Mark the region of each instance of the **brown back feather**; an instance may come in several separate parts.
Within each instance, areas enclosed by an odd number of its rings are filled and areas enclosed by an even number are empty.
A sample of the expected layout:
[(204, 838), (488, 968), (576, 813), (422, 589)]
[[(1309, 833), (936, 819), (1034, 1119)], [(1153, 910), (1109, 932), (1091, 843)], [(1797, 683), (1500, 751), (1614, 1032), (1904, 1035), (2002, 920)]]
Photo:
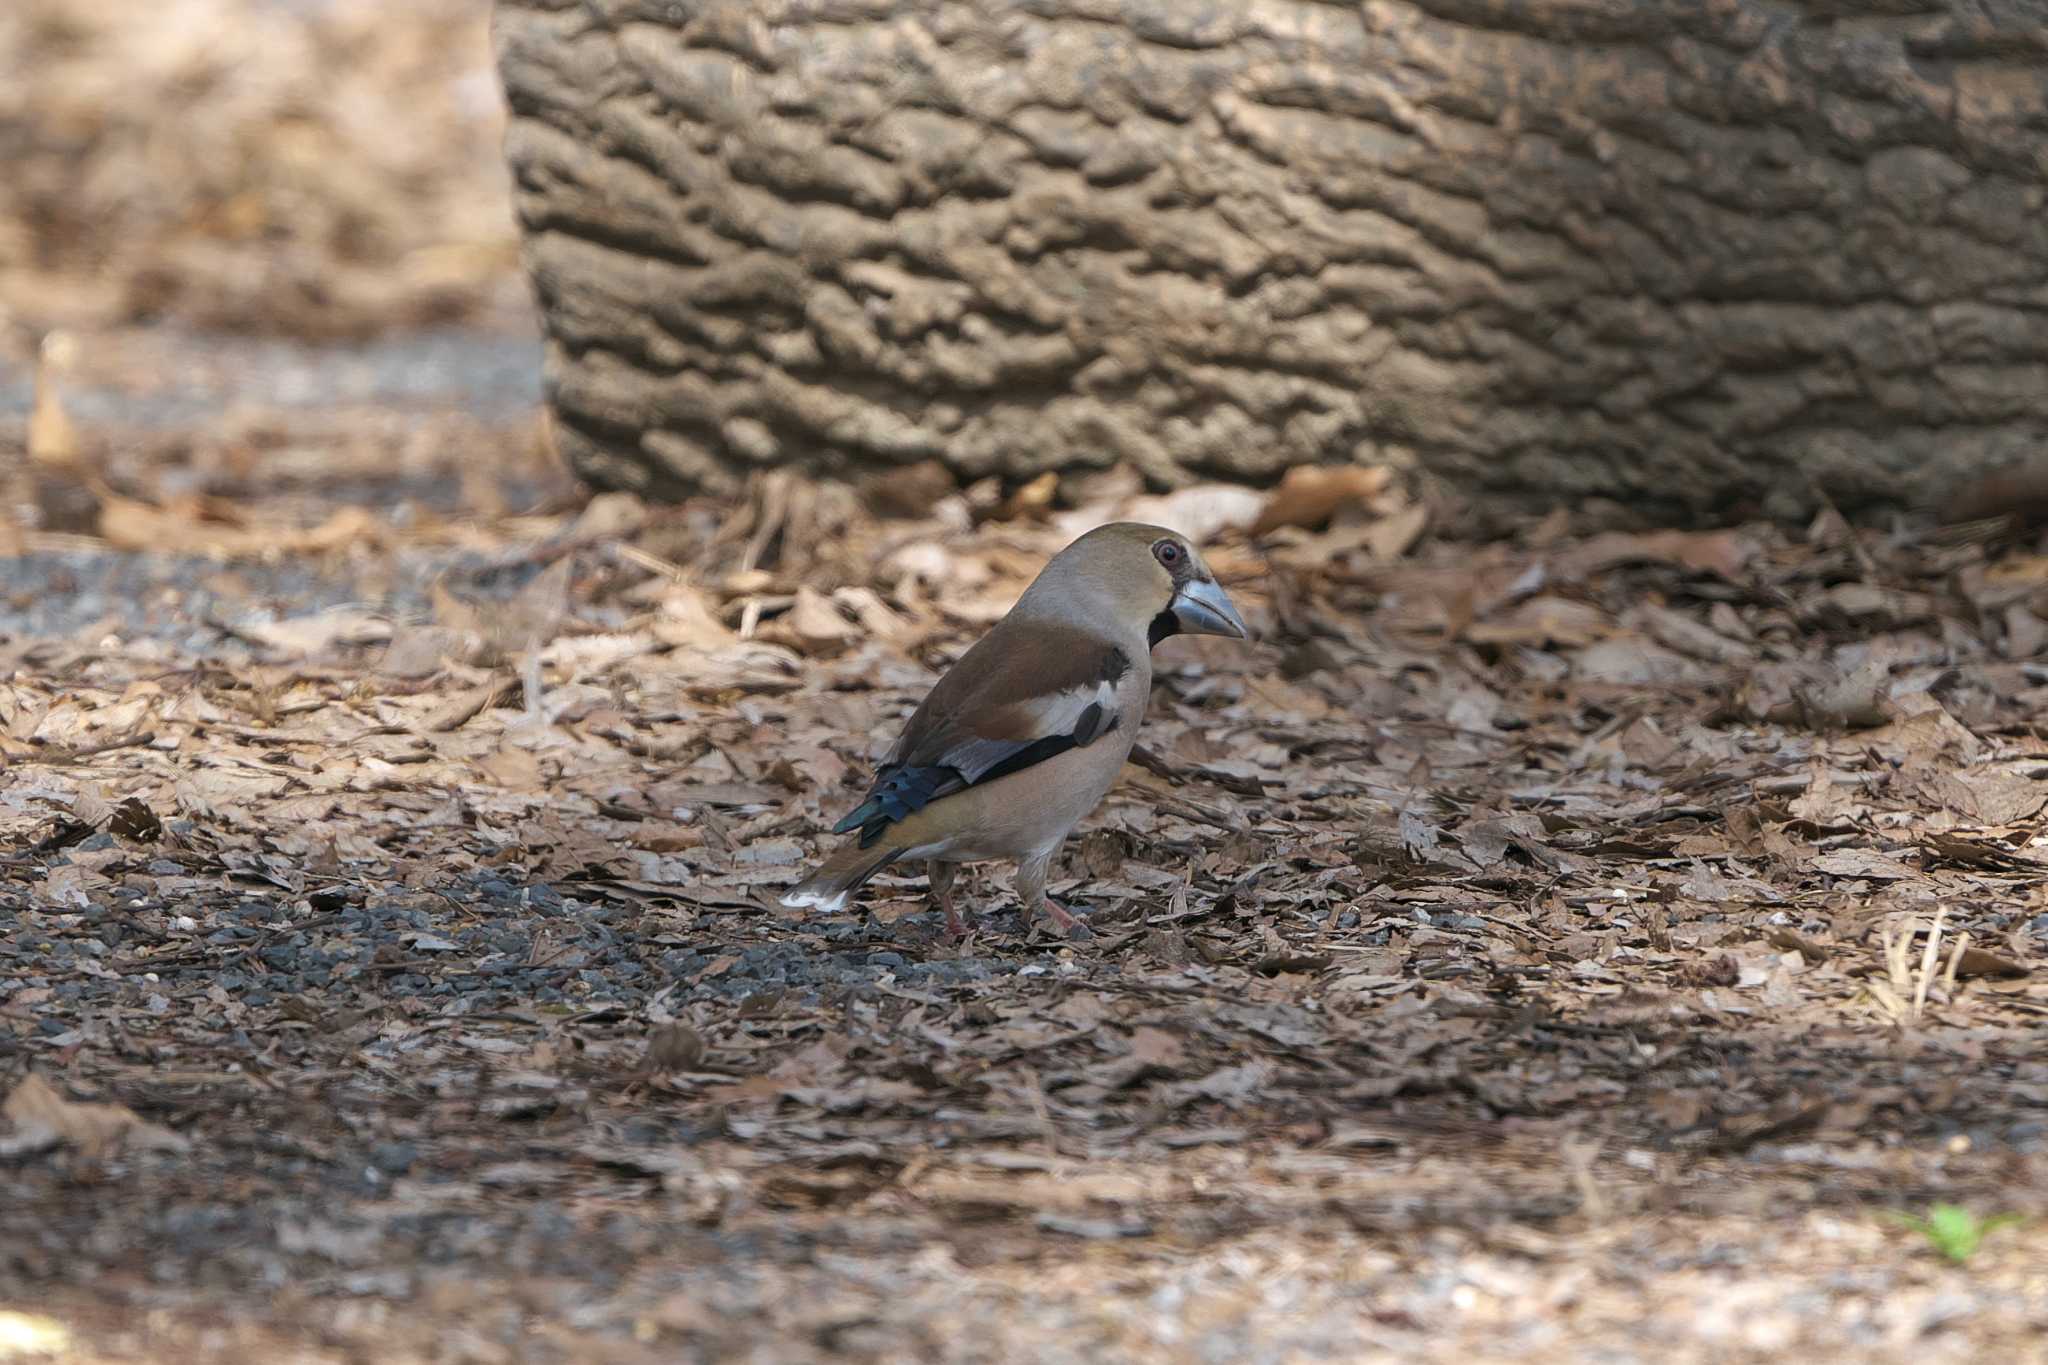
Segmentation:
[(1006, 619), (975, 644), (941, 679), (916, 710), (885, 762), (913, 767), (943, 763), (948, 752), (963, 738), (1030, 740), (1039, 737), (1028, 704), (1044, 696), (1120, 678), (1132, 664), (1124, 650), (1082, 628), (1049, 621)]

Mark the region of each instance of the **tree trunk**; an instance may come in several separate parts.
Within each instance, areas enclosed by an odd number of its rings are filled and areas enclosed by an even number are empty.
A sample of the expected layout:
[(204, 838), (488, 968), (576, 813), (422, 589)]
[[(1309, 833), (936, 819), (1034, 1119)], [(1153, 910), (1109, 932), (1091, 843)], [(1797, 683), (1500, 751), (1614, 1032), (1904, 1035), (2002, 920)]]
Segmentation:
[(1482, 501), (1618, 500), (1646, 516), (1799, 515), (1822, 487), (1844, 503), (1915, 502), (2048, 443), (2048, 14), (2032, 0), (1365, 0), (501, 0), (498, 48), (515, 119), (507, 142), (549, 344), (549, 383), (567, 453), (593, 483), (664, 494), (730, 488), (761, 465), (850, 473), (936, 458), (967, 477), (1131, 463), (1160, 486), (1205, 477), (1266, 481), (1296, 462), (1389, 461), (1425, 472)]

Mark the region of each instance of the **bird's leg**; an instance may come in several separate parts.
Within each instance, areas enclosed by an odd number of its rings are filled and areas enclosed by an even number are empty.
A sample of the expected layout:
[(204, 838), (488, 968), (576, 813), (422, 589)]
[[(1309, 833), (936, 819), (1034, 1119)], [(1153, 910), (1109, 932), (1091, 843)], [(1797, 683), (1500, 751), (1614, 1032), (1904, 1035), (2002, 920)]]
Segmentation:
[(952, 899), (952, 888), (957, 869), (957, 864), (930, 859), (927, 863), (929, 888), (934, 902), (945, 914), (946, 932), (949, 938), (958, 939), (965, 935), (965, 927)]
[(1086, 929), (1079, 920), (1047, 896), (1045, 888), (1052, 856), (1051, 850), (1043, 854), (1023, 860), (1020, 864), (1015, 886), (1028, 919), (1035, 912), (1043, 910), (1063, 933)]

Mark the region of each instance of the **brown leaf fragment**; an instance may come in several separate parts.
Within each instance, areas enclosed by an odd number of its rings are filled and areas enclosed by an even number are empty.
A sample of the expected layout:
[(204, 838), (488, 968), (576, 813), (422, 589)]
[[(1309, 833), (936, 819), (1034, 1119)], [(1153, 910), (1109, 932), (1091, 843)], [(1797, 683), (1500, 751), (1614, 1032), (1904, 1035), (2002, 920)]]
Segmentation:
[(1269, 496), (1248, 530), (1254, 537), (1288, 525), (1312, 529), (1325, 525), (1340, 508), (1361, 502), (1384, 491), (1391, 484), (1392, 474), (1386, 467), (1298, 465), (1290, 468)]
[(272, 657), (283, 659), (311, 658), (330, 654), (338, 650), (383, 642), (391, 638), (392, 628), (388, 620), (372, 613), (347, 610), (334, 610), (272, 622), (257, 622), (235, 626), (236, 633), (264, 646)]
[(1129, 1055), (1132, 1059), (1151, 1067), (1172, 1068), (1181, 1065), (1185, 1059), (1186, 1050), (1183, 1041), (1176, 1035), (1154, 1027), (1144, 1026), (1133, 1031)]
[(857, 586), (837, 588), (832, 600), (852, 613), (862, 631), (877, 640), (894, 641), (901, 639), (911, 632), (904, 618), (890, 608), (873, 589)]
[(763, 635), (792, 645), (809, 655), (829, 655), (842, 650), (858, 638), (861, 629), (846, 619), (830, 598), (807, 586), (799, 586), (789, 611), (774, 621)]
[(477, 765), (499, 787), (514, 791), (535, 791), (543, 785), (543, 775), (539, 760), (531, 751), (509, 744), (504, 744), (477, 760)]
[(324, 553), (375, 537), (376, 522), (361, 508), (342, 508), (319, 526), (304, 531), (289, 526), (252, 524), (241, 509), (217, 500), (187, 500), (169, 507), (160, 507), (112, 494), (104, 498), (99, 514), (99, 535), (115, 546), (125, 550), (213, 555), (230, 558), (252, 558), (281, 553)]
[(1552, 576), (1563, 581), (1576, 581), (1624, 564), (1646, 562), (1675, 564), (1700, 573), (1710, 573), (1732, 581), (1738, 579), (1756, 547), (1746, 538), (1730, 531), (1692, 532), (1669, 530), (1641, 534), (1609, 533), (1592, 537), (1555, 557), (1551, 563)]
[(1724, 635), (1684, 613), (1652, 604), (1638, 608), (1633, 620), (1659, 642), (1675, 650), (1710, 663), (1729, 665), (1742, 664), (1754, 659), (1755, 651), (1751, 646)]
[(37, 1073), (30, 1072), (0, 1106), (0, 1116), (12, 1122), (17, 1132), (10, 1138), (0, 1140), (12, 1144), (26, 1144), (24, 1151), (51, 1140), (72, 1146), (85, 1156), (97, 1157), (118, 1146), (184, 1152), (190, 1141), (175, 1132), (144, 1120), (123, 1104), (71, 1101), (60, 1094)]
[(651, 626), (652, 633), (663, 644), (680, 649), (717, 650), (731, 645), (739, 638), (719, 620), (701, 591), (685, 583), (671, 586), (662, 599), (660, 609)]
[(1863, 626), (1875, 625), (1891, 628), (1932, 620), (1938, 615), (1934, 600), (1924, 594), (1905, 592), (1869, 583), (1839, 583), (1822, 594), (1819, 605), (1822, 614), (1837, 614)]
[(1825, 961), (1830, 952), (1825, 946), (1783, 927), (1770, 929), (1765, 940), (1772, 946), (1787, 952), (1798, 952), (1809, 965)]
[(2039, 874), (2048, 869), (2040, 860), (1979, 840), (1933, 830), (1923, 837), (1921, 844), (1924, 859), (1954, 866), (1974, 867)]
[(645, 527), (650, 515), (646, 504), (634, 493), (621, 491), (596, 494), (590, 499), (566, 533), (566, 538), (576, 541), (595, 541), (631, 537)]
[(969, 1220), (1002, 1216), (1017, 1210), (1029, 1210), (1045, 1204), (1071, 1204), (1075, 1202), (1063, 1197), (1056, 1187), (1048, 1187), (1041, 1177), (997, 1177), (958, 1171), (935, 1171), (924, 1176), (915, 1187), (916, 1195), (925, 1202), (947, 1208), (957, 1217)]
[(1711, 672), (1696, 660), (1669, 649), (1644, 636), (1617, 636), (1597, 642), (1579, 653), (1572, 665), (1573, 676), (1584, 681), (1632, 686), (1704, 686), (1711, 678)]
[(113, 807), (108, 820), (108, 828), (114, 835), (140, 843), (153, 843), (163, 835), (162, 821), (140, 797), (128, 796)]
[(1479, 644), (1513, 644), (1534, 646), (1577, 647), (1587, 645), (1610, 634), (1614, 628), (1604, 612), (1592, 605), (1552, 595), (1529, 598), (1505, 614), (1471, 623), (1465, 630), (1465, 638)]
[[(1115, 518), (1161, 525), (1179, 531), (1197, 544), (1206, 545), (1227, 532), (1243, 529), (1256, 521), (1263, 501), (1257, 491), (1233, 484), (1206, 483), (1180, 488), (1161, 495), (1135, 498), (1114, 509), (1102, 505), (1054, 517), (1055, 525), (1071, 535)], [(1222, 563), (1212, 562), (1212, 568), (1223, 571)]]
[(1014, 490), (992, 513), (989, 519), (1001, 522), (1020, 521), (1042, 521), (1050, 514), (1059, 486), (1059, 474), (1055, 471), (1046, 471)]
[(1917, 783), (1922, 793), (1972, 822), (1995, 827), (2010, 827), (2031, 821), (2048, 801), (2048, 785), (2016, 772), (1982, 771), (1938, 772)]
[(1954, 973), (1958, 978), (1971, 977), (2014, 978), (2028, 976), (2031, 970), (2027, 965), (1974, 946), (1965, 946), (1957, 962)]
[(1892, 881), (1908, 879), (1920, 875), (1917, 870), (1887, 855), (1873, 850), (1844, 848), (1821, 854), (1812, 859), (1809, 866), (1828, 875), (1842, 878)]
[(443, 733), (459, 729), (487, 709), (510, 701), (519, 695), (520, 684), (517, 678), (507, 675), (456, 694), (438, 705), (420, 721), (421, 730), (431, 733)]
[(1413, 549), (1430, 523), (1431, 511), (1427, 505), (1418, 503), (1392, 513), (1364, 528), (1362, 535), (1362, 543), (1375, 561), (1384, 563), (1398, 559)]

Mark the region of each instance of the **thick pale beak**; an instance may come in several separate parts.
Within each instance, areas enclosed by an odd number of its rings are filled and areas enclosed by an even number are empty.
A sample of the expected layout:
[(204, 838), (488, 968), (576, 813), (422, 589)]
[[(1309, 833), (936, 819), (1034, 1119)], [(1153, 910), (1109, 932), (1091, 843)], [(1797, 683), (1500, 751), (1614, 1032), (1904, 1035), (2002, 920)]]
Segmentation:
[(1169, 610), (1183, 633), (1214, 635), (1241, 639), (1248, 638), (1248, 630), (1231, 601), (1214, 580), (1189, 581), (1176, 593)]

